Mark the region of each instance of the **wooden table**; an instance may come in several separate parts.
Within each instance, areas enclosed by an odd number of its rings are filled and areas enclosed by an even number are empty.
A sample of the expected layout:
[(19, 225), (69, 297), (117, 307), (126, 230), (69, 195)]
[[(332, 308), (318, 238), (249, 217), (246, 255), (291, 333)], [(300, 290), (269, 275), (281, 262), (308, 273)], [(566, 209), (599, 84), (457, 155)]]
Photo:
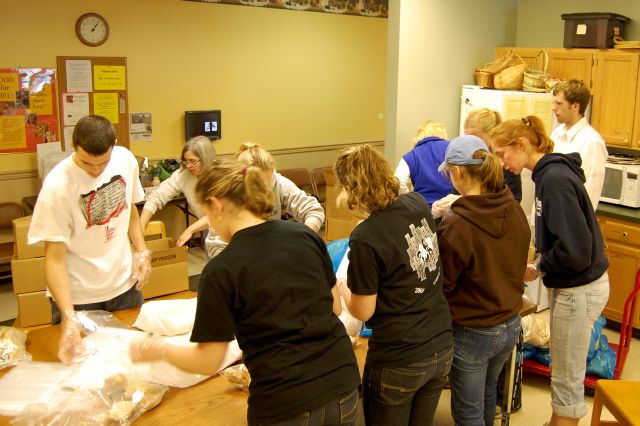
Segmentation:
[[(139, 425), (160, 425), (175, 424), (204, 425), (218, 424), (231, 425), (246, 425), (247, 403), (248, 393), (229, 383), (224, 377), (215, 376), (189, 388), (171, 388), (165, 395), (160, 405), (142, 415), (134, 424)], [(60, 334), (60, 325), (53, 326), (49, 325), (29, 329), (27, 344), (27, 349), (32, 355), (34, 361), (44, 361), (48, 362), (57, 361), (57, 347)], [(123, 322), (130, 325), (134, 323), (140, 308), (114, 312), (115, 316)], [(367, 350), (367, 339), (359, 338), (360, 345), (354, 350), (362, 373)], [(181, 299), (195, 297), (197, 293), (189, 291), (179, 293), (154, 299)], [(9, 425), (12, 417), (0, 417), (0, 426)], [(6, 373), (9, 369), (2, 369), (0, 373), (0, 377)]]

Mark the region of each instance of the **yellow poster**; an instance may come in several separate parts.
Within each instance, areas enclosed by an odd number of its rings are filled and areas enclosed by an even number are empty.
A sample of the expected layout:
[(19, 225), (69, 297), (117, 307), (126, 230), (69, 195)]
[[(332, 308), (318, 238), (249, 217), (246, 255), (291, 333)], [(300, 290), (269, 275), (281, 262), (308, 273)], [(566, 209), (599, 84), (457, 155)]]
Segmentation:
[(25, 117), (22, 115), (16, 115), (14, 116), (0, 116), (0, 150), (19, 149), (27, 148), (26, 138)]
[(531, 107), (531, 115), (534, 115), (541, 119), (545, 127), (547, 134), (551, 133), (552, 119), (552, 109), (553, 99), (533, 99)]
[(93, 93), (93, 112), (94, 114), (103, 116), (110, 120), (114, 124), (118, 124), (119, 120), (118, 109), (118, 93)]
[(16, 93), (19, 89), (19, 80), (18, 73), (0, 73), (0, 102), (16, 102)]
[(53, 113), (52, 104), (52, 89), (50, 84), (45, 84), (41, 91), (35, 92), (35, 91), (30, 93), (30, 111), (37, 114), (44, 115), (50, 115)]
[(122, 91), (126, 90), (125, 66), (97, 65), (94, 68), (94, 91), (107, 90)]
[(502, 117), (506, 120), (511, 119), (520, 119), (527, 116), (529, 107), (528, 102), (528, 98), (525, 96), (513, 95), (515, 96), (505, 96), (504, 101), (504, 113), (505, 117)]

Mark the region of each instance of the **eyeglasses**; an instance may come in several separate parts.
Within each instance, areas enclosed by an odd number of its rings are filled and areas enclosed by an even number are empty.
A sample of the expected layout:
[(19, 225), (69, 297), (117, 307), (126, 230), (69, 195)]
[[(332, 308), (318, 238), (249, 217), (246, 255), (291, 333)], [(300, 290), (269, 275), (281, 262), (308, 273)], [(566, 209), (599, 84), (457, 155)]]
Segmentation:
[(190, 159), (188, 160), (182, 160), (181, 162), (182, 166), (186, 167), (190, 166), (188, 165), (194, 166), (201, 162), (201, 160), (196, 160)]

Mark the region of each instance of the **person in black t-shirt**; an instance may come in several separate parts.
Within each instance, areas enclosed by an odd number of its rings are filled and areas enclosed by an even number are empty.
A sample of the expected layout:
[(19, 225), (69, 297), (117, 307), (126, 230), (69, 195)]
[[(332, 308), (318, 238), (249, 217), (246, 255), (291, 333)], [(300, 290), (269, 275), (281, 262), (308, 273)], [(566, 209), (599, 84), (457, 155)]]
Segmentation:
[(382, 154), (368, 144), (341, 152), (334, 167), (340, 183), (347, 193), (349, 206), (370, 213), (369, 217), (357, 226), (351, 234), (347, 286), (340, 284), (340, 291), (351, 314), (369, 324), (373, 330), (363, 374), (363, 406), (367, 425), (384, 425), (431, 424), (452, 359), (452, 346), (451, 317), (442, 286), (442, 274), (435, 225), (426, 200), (415, 191), (398, 196), (399, 182)]
[(258, 167), (244, 167), (236, 161), (217, 161), (203, 172), (196, 187), (196, 193), (205, 210), (214, 231), (229, 243), (226, 249), (208, 263), (203, 271), (199, 289), (196, 315), (191, 341), (199, 343), (192, 347), (177, 347), (152, 338), (133, 343), (130, 350), (133, 361), (147, 361), (163, 359), (186, 371), (212, 375), (219, 369), (228, 343), (236, 337), (244, 355), (244, 361), (251, 376), (247, 414), (249, 424), (298, 424), (301, 418), (323, 419), (313, 424), (355, 424), (357, 413), (359, 370), (350, 339), (338, 317), (341, 307), (331, 261), (325, 244), (317, 234), (303, 224), (286, 221), (266, 221), (273, 208), (273, 194), (262, 178)]

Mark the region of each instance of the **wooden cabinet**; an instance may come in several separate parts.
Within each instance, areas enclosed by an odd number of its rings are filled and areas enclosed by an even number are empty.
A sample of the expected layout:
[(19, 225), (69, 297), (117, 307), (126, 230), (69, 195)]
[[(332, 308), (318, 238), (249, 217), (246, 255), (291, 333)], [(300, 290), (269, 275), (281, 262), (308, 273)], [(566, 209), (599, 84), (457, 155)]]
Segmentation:
[(631, 54), (627, 52), (607, 51), (594, 53), (595, 62), (593, 73), (593, 84), (591, 89), (593, 100), (591, 123), (599, 132), (608, 144), (628, 148), (633, 148), (634, 115), (635, 117), (639, 54)]
[[(640, 150), (640, 86), (638, 82), (640, 74), (640, 50), (625, 51), (613, 49), (578, 49), (546, 48), (549, 58), (548, 70), (554, 77), (583, 80), (590, 88), (592, 96), (591, 124), (602, 135), (607, 145)], [(529, 64), (533, 64), (541, 48), (527, 48), (497, 47), (495, 56), (501, 56), (512, 50), (519, 55)]]
[[(604, 216), (599, 216), (599, 220), (605, 241), (605, 251), (609, 260), (609, 270), (610, 294), (608, 302), (603, 312), (603, 316), (621, 323), (626, 298), (635, 286), (636, 273), (640, 265), (640, 224), (625, 221)], [(640, 312), (636, 312), (632, 320), (634, 328), (640, 328)]]

